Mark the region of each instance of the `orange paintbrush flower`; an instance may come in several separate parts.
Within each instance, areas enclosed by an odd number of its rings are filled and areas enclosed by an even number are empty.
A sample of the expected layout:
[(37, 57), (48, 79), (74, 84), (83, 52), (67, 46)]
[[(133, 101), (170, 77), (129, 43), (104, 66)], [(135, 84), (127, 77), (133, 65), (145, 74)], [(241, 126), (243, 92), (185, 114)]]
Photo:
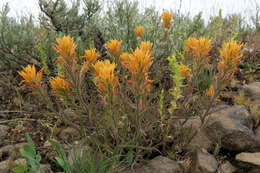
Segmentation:
[(109, 53), (115, 57), (115, 58), (119, 58), (121, 54), (121, 47), (122, 41), (114, 40), (110, 40), (106, 45), (109, 50)]
[(191, 52), (196, 59), (197, 60), (202, 57), (204, 57), (208, 55), (210, 50), (211, 50), (212, 46), (211, 45), (211, 40), (207, 39), (208, 38), (201, 37), (198, 39), (197, 39), (193, 37), (190, 37), (185, 41), (186, 47), (185, 51), (190, 52)]
[(189, 68), (188, 67), (184, 65), (180, 65), (180, 69), (181, 75), (183, 78), (188, 78), (190, 75)]
[(212, 97), (214, 90), (214, 88), (212, 84), (211, 84), (209, 88), (206, 90), (206, 94), (208, 97)]
[(140, 81), (140, 80), (144, 82), (145, 88), (149, 92), (151, 80), (148, 80), (148, 77), (149, 69), (152, 64), (152, 59), (150, 51), (150, 46), (152, 44), (147, 44), (145, 45), (149, 45), (148, 47), (144, 48), (137, 47), (135, 51), (134, 50), (131, 54), (125, 53), (123, 53), (120, 58), (121, 64), (130, 71), (131, 75), (131, 80), (128, 81), (129, 84), (136, 85), (136, 81)]
[(235, 72), (237, 68), (237, 65), (239, 61), (243, 55), (243, 52), (241, 51), (243, 44), (239, 44), (236, 42), (231, 40), (228, 42), (223, 44), (223, 45), (222, 49), (219, 50), (221, 58), (221, 60), (218, 65), (218, 70), (221, 71), (227, 71), (232, 70), (230, 71)]
[(122, 65), (126, 67), (131, 73), (140, 73), (144, 74), (144, 73), (148, 72), (149, 69), (152, 64), (151, 55), (150, 53), (145, 51), (145, 50), (138, 48), (135, 51), (130, 54), (123, 54), (123, 56), (121, 56), (121, 61)]
[(86, 60), (86, 62), (90, 63), (88, 64), (93, 64), (97, 59), (99, 55), (96, 51), (96, 50), (94, 47), (93, 49), (87, 50), (85, 50), (85, 56), (84, 56)]
[(142, 39), (143, 34), (145, 31), (143, 27), (141, 26), (137, 26), (139, 27), (136, 27), (134, 31), (136, 36), (137, 37), (141, 37)]
[(34, 89), (39, 88), (41, 84), (42, 74), (42, 70), (41, 70), (38, 72), (36, 72), (35, 66), (28, 65), (27, 67), (23, 67), (23, 71), (18, 72), (19, 75), (23, 77), (24, 80), (20, 83), (25, 85), (22, 85), (22, 87), (26, 87), (26, 86), (30, 88), (30, 89)]
[(75, 50), (77, 46), (76, 45), (74, 42), (74, 40), (68, 36), (64, 36), (62, 39), (58, 38), (56, 39), (57, 45), (54, 45), (53, 48), (61, 57), (60, 62), (61, 60), (62, 64), (64, 59), (66, 62), (67, 63), (71, 63), (75, 58)]
[(171, 26), (171, 22), (173, 15), (172, 13), (168, 11), (164, 11), (162, 15), (161, 16), (162, 21), (163, 19), (162, 27), (164, 28), (168, 28), (168, 30)]
[(150, 42), (141, 42), (141, 43), (138, 47), (146, 52), (150, 53), (152, 49), (153, 44)]
[(119, 84), (118, 79), (118, 77), (114, 75), (114, 71), (116, 67), (116, 65), (114, 62), (112, 63), (111, 64), (109, 60), (104, 60), (106, 61), (97, 61), (93, 66), (93, 67), (95, 71), (95, 79), (94, 81), (97, 86), (98, 86), (98, 90), (101, 92), (110, 92), (115, 93), (116, 89)]
[(52, 78), (50, 81), (50, 83), (54, 93), (57, 94), (66, 94), (66, 92), (68, 92), (70, 86), (69, 82), (65, 81), (63, 78), (59, 77), (54, 77), (56, 78)]

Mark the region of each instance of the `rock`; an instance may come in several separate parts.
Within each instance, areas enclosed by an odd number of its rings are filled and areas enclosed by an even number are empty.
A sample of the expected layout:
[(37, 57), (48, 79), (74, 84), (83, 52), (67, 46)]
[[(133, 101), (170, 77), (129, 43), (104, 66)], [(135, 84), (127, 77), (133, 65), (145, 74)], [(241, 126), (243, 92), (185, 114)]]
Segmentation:
[(0, 172), (3, 173), (9, 173), (10, 171), (8, 167), (8, 162), (10, 161), (6, 160), (8, 161), (4, 161), (0, 162)]
[(8, 131), (10, 128), (10, 127), (2, 125), (0, 125), (0, 139), (5, 138), (8, 133)]
[(231, 151), (245, 151), (254, 150), (256, 146), (256, 143), (255, 136), (252, 130), (253, 126), (253, 123), (252, 118), (247, 110), (244, 106), (233, 106), (228, 108), (227, 108), (213, 113), (209, 115), (208, 120), (205, 131), (210, 140), (217, 142), (221, 139), (221, 147), (222, 147)]
[(214, 173), (216, 172), (218, 167), (218, 163), (214, 156), (210, 154), (205, 151), (198, 150), (194, 153), (193, 160), (193, 166), (190, 168), (193, 169), (189, 172), (198, 173)]
[(257, 166), (260, 166), (260, 152), (253, 153), (249, 153), (243, 152), (244, 153), (237, 154), (235, 158), (236, 160), (249, 163)]
[(249, 171), (246, 173), (260, 173), (260, 169), (254, 168)]
[(16, 160), (15, 159), (15, 164), (18, 165), (26, 165), (26, 159), (21, 158)]
[[(8, 160), (7, 160), (0, 162), (0, 172), (3, 173), (8, 173), (14, 168), (19, 165), (26, 165), (26, 159), (18, 159), (14, 161)], [(43, 173), (41, 172), (48, 173), (52, 173), (51, 168), (52, 167), (48, 164), (40, 164), (40, 168), (42, 172), (38, 171), (36, 172), (39, 173)]]
[(165, 157), (159, 156), (158, 156), (152, 160), (146, 165), (142, 166), (142, 167), (132, 171), (130, 170), (124, 171), (120, 173), (184, 173), (184, 171), (178, 163)]
[(48, 173), (53, 173), (51, 169), (51, 166), (48, 164), (40, 164), (40, 169), (42, 170), (38, 170), (37, 173), (43, 173), (41, 172)]
[(67, 127), (67, 128), (62, 130), (59, 135), (59, 136), (62, 140), (67, 141), (70, 139), (75, 139), (78, 135), (79, 137), (78, 131), (75, 129), (71, 127)]
[(260, 145), (260, 126), (258, 126), (255, 130), (255, 139), (259, 147)]
[(225, 161), (224, 163), (220, 165), (219, 169), (220, 173), (233, 173), (238, 169), (234, 167), (229, 161)]
[(14, 156), (19, 157), (21, 156), (19, 150), (27, 143), (17, 143), (19, 144), (12, 145), (8, 145), (1, 148), (0, 149), (0, 155), (10, 156), (12, 155), (16, 155)]
[(213, 142), (207, 137), (206, 133), (203, 128), (201, 129), (200, 130), (199, 129), (201, 125), (201, 121), (199, 117), (195, 117), (197, 118), (187, 120), (187, 122), (183, 126), (187, 128), (190, 127), (190, 133), (194, 132), (198, 130), (198, 132), (193, 138), (190, 143), (190, 146), (199, 148), (203, 148), (209, 151), (213, 148)]
[(12, 170), (15, 166), (21, 165), (25, 165), (26, 164), (26, 160), (24, 159), (18, 159), (14, 161), (10, 160), (7, 160), (0, 162), (0, 172), (3, 173), (9, 173), (11, 169)]
[(250, 98), (252, 100), (260, 100), (260, 82), (253, 82), (253, 83), (243, 86), (243, 90), (244, 90), (246, 96)]

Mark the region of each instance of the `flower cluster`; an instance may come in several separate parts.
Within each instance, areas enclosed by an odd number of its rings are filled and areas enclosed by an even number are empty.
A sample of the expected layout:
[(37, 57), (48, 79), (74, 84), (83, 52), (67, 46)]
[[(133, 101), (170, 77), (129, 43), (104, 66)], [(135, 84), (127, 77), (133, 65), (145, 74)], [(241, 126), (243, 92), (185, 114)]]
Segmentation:
[(106, 46), (108, 49), (110, 54), (114, 56), (115, 58), (119, 58), (121, 54), (121, 47), (122, 41), (114, 40), (110, 40), (106, 45)]
[(206, 94), (208, 97), (212, 97), (214, 90), (214, 88), (212, 84), (211, 84), (209, 88), (206, 90)]
[(168, 11), (164, 11), (162, 15), (161, 16), (162, 21), (163, 19), (162, 27), (165, 28), (169, 29), (171, 26), (171, 22), (173, 15), (172, 13)]
[(121, 62), (122, 65), (128, 69), (131, 73), (131, 79), (130, 83), (135, 84), (134, 82), (141, 78), (142, 81), (144, 81), (146, 89), (149, 90), (151, 86), (150, 85), (151, 81), (149, 80), (148, 79), (148, 73), (149, 69), (152, 64), (152, 59), (151, 52), (152, 44), (148, 42), (142, 42), (140, 46), (136, 48), (137, 49), (130, 54), (128, 53), (123, 53), (120, 58)]
[(228, 74), (232, 75), (236, 70), (237, 69), (237, 65), (239, 61), (243, 55), (241, 49), (243, 45), (242, 44), (238, 44), (237, 42), (231, 40), (228, 42), (223, 44), (223, 46), (221, 50), (219, 50), (221, 58), (221, 60), (218, 64), (218, 70), (220, 74)]
[(58, 63), (62, 63), (66, 62), (68, 64), (72, 63), (73, 60), (75, 60), (75, 50), (77, 46), (76, 45), (73, 39), (68, 36), (64, 36), (62, 39), (58, 38), (56, 40), (57, 44), (53, 46), (53, 48), (61, 57), (59, 59)]
[(198, 39), (197, 39), (193, 37), (189, 37), (185, 42), (186, 46), (185, 52), (189, 52), (198, 60), (203, 57), (206, 57), (209, 53), (212, 47), (211, 45), (211, 41), (209, 39), (202, 37), (201, 37)]
[(145, 31), (143, 27), (141, 26), (137, 26), (139, 27), (136, 27), (134, 31), (136, 36), (137, 37), (138, 37), (142, 38), (143, 34)]
[(118, 77), (114, 75), (114, 71), (116, 67), (116, 65), (113, 61), (112, 63), (108, 60), (104, 60), (106, 61), (97, 61), (93, 66), (93, 67), (95, 71), (95, 80), (94, 78), (95, 83), (98, 87), (98, 89), (100, 92), (104, 92), (115, 93), (118, 85), (119, 85)]
[(22, 76), (24, 80), (19, 84), (23, 84), (22, 86), (23, 88), (28, 87), (30, 90), (39, 88), (41, 84), (42, 74), (42, 70), (41, 70), (38, 72), (36, 72), (36, 69), (34, 65), (33, 66), (29, 65), (26, 66), (28, 67), (23, 67), (23, 71), (18, 72), (19, 75)]
[(50, 81), (50, 83), (54, 93), (57, 94), (62, 94), (60, 95), (66, 94), (69, 90), (70, 85), (69, 82), (65, 81), (63, 78), (59, 77), (54, 77), (56, 78), (52, 78)]
[(89, 65), (94, 64), (96, 61), (99, 55), (96, 51), (96, 50), (94, 47), (93, 49), (87, 50), (85, 50), (85, 55), (84, 57), (86, 61), (84, 62), (82, 67), (84, 71), (88, 71), (89, 67)]
[(182, 77), (184, 78), (188, 78), (190, 75), (190, 73), (189, 68), (185, 65), (180, 65), (180, 72)]

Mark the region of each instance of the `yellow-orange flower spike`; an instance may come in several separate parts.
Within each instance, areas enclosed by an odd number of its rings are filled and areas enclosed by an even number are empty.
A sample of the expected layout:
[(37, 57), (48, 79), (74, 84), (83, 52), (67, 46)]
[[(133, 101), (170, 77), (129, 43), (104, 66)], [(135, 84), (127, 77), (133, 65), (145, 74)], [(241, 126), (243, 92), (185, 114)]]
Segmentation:
[(24, 80), (20, 83), (25, 85), (22, 85), (22, 87), (26, 87), (26, 86), (30, 89), (35, 89), (39, 87), (40, 87), (41, 83), (42, 75), (42, 70), (41, 70), (38, 72), (36, 72), (36, 69), (34, 65), (33, 66), (29, 65), (27, 67), (23, 67), (23, 71), (18, 72), (19, 75), (22, 76)]
[(93, 64), (97, 59), (99, 55), (96, 51), (96, 50), (94, 47), (93, 49), (87, 50), (85, 50), (85, 56), (84, 56), (86, 60), (89, 64)]
[(183, 78), (188, 78), (190, 75), (189, 68), (188, 67), (184, 65), (180, 65), (180, 69), (181, 75)]
[(75, 50), (77, 46), (76, 45), (74, 42), (73, 38), (71, 38), (68, 36), (64, 36), (62, 39), (58, 38), (56, 40), (57, 44), (53, 46), (53, 48), (61, 57), (61, 61), (65, 60), (68, 64), (69, 63), (74, 59), (75, 59)]
[(109, 53), (115, 57), (115, 58), (119, 58), (121, 54), (121, 47), (122, 41), (114, 40), (110, 40), (106, 45), (109, 50)]
[(213, 95), (214, 89), (213, 85), (211, 83), (210, 87), (206, 90), (206, 94), (209, 98), (210, 97)]
[(131, 55), (128, 53), (122, 53), (120, 57), (120, 62), (123, 64), (129, 63), (128, 62), (130, 58), (129, 56)]
[(112, 92), (112, 93), (116, 92), (116, 89), (119, 84), (118, 79), (118, 77), (114, 75), (114, 71), (116, 67), (116, 65), (113, 61), (111, 64), (109, 60), (104, 60), (106, 61), (97, 61), (93, 66), (93, 67), (95, 71), (95, 83), (97, 86), (99, 91), (102, 92)]
[(168, 30), (171, 26), (171, 22), (173, 15), (172, 13), (168, 11), (164, 11), (162, 15), (161, 16), (162, 21), (163, 19), (162, 26), (164, 28), (168, 28)]
[(141, 26), (137, 26), (139, 27), (136, 27), (134, 31), (136, 36), (137, 37), (141, 37), (142, 39), (143, 34), (145, 31), (145, 29)]
[(125, 56), (121, 56), (121, 61), (122, 65), (126, 67), (131, 73), (140, 73), (144, 75), (144, 74), (148, 72), (149, 69), (152, 64), (151, 55), (150, 53), (142, 49), (138, 48), (131, 54), (128, 54), (128, 57), (127, 54), (122, 54)]
[(201, 37), (198, 39), (197, 39), (193, 37), (189, 37), (185, 42), (186, 46), (186, 50), (185, 51), (191, 52), (197, 60), (202, 57), (204, 57), (208, 55), (210, 50), (211, 50), (212, 46), (211, 45), (211, 40), (207, 39), (208, 38)]
[(222, 58), (221, 62), (218, 65), (218, 69), (220, 70), (224, 68), (227, 69), (229, 68), (230, 69), (234, 72), (236, 71), (237, 65), (239, 61), (243, 55), (242, 51), (241, 51), (243, 44), (239, 44), (236, 42), (231, 40), (228, 42), (223, 44), (223, 46), (221, 50), (219, 50), (221, 58)]
[(65, 81), (63, 78), (59, 77), (54, 77), (56, 78), (52, 78), (50, 81), (50, 83), (54, 93), (57, 94), (66, 94), (66, 92), (68, 92), (70, 86), (69, 82)]
[(153, 44), (149, 42), (141, 42), (141, 44), (139, 46), (140, 49), (145, 51), (146, 52), (150, 53), (152, 49), (152, 46)]

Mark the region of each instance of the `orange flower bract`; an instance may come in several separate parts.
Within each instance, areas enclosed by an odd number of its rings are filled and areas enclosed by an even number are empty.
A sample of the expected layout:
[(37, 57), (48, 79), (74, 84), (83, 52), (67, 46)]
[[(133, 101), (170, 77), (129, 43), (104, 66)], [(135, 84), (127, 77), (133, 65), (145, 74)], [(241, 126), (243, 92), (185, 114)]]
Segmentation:
[(140, 49), (146, 52), (150, 53), (152, 49), (153, 44), (149, 42), (141, 42), (141, 44), (137, 47)]
[(151, 54), (152, 44), (148, 42), (142, 42), (140, 46), (136, 48), (137, 49), (130, 54), (126, 53), (123, 53), (120, 57), (121, 64), (131, 72), (131, 80), (128, 81), (129, 84), (136, 85), (135, 82), (141, 79), (144, 82), (145, 88), (148, 92), (150, 90), (151, 84), (150, 86), (151, 80), (148, 80), (148, 74), (149, 69), (153, 62), (152, 63), (152, 58)]
[(70, 86), (69, 82), (66, 81), (62, 78), (60, 77), (56, 77), (52, 79), (51, 78), (50, 83), (54, 93), (57, 94), (66, 94), (67, 90), (68, 91)]
[(162, 27), (164, 28), (168, 28), (168, 30), (171, 26), (171, 22), (173, 15), (172, 13), (168, 11), (164, 11), (162, 15), (161, 16), (162, 21), (163, 19)]
[(116, 65), (114, 62), (112, 63), (111, 64), (109, 60), (104, 60), (106, 61), (97, 61), (93, 66), (93, 67), (95, 71), (95, 83), (98, 87), (98, 90), (101, 92), (110, 92), (114, 93), (116, 91), (116, 87), (119, 85), (118, 78), (118, 77), (114, 75), (114, 71), (116, 67)]
[(219, 50), (221, 58), (221, 60), (218, 65), (218, 70), (221, 71), (228, 70), (232, 70), (232, 72), (235, 72), (237, 67), (237, 65), (239, 61), (243, 55), (242, 51), (241, 51), (243, 44), (239, 44), (236, 42), (231, 40), (228, 42), (223, 44), (223, 46), (221, 50)]
[(54, 44), (53, 49), (61, 56), (60, 59), (62, 63), (64, 59), (67, 63), (69, 63), (73, 60), (75, 59), (75, 50), (77, 46), (76, 45), (74, 42), (73, 38), (71, 38), (68, 36), (64, 36), (62, 39), (58, 38), (56, 39), (57, 45), (55, 45)]
[(142, 49), (138, 48), (131, 54), (125, 54), (127, 53), (122, 54), (121, 58), (121, 62), (123, 66), (124, 66), (132, 73), (139, 73), (141, 72), (142, 74), (148, 72), (148, 70), (152, 64), (151, 58), (151, 54)]
[(190, 75), (189, 68), (188, 67), (184, 65), (180, 65), (180, 69), (181, 75), (183, 78), (188, 78)]
[(94, 63), (97, 59), (99, 55), (96, 51), (96, 50), (94, 47), (93, 49), (87, 50), (85, 50), (85, 56), (84, 56), (87, 62), (90, 64)]
[(121, 47), (122, 41), (114, 40), (110, 40), (106, 45), (109, 50), (109, 53), (115, 57), (115, 58), (119, 58), (121, 54)]
[(193, 37), (189, 37), (185, 42), (186, 46), (186, 50), (185, 51), (191, 52), (196, 59), (198, 60), (199, 58), (207, 56), (212, 47), (211, 44), (211, 40), (207, 39), (208, 38), (201, 37), (198, 39), (197, 39)]
[(137, 26), (139, 27), (136, 27), (134, 31), (136, 36), (137, 37), (141, 37), (142, 39), (143, 34), (145, 31), (143, 27), (141, 26)]
[(23, 83), (25, 84), (21, 86), (23, 87), (27, 87), (26, 86), (30, 88), (31, 89), (35, 89), (39, 87), (40, 87), (41, 83), (42, 75), (42, 70), (41, 70), (38, 72), (36, 72), (36, 69), (34, 65), (33, 66), (29, 65), (27, 67), (23, 67), (23, 71), (18, 72), (19, 75), (23, 77), (24, 80), (20, 83), (22, 84)]
[(214, 88), (212, 84), (211, 84), (209, 88), (206, 90), (206, 94), (208, 97), (212, 97), (214, 90)]

